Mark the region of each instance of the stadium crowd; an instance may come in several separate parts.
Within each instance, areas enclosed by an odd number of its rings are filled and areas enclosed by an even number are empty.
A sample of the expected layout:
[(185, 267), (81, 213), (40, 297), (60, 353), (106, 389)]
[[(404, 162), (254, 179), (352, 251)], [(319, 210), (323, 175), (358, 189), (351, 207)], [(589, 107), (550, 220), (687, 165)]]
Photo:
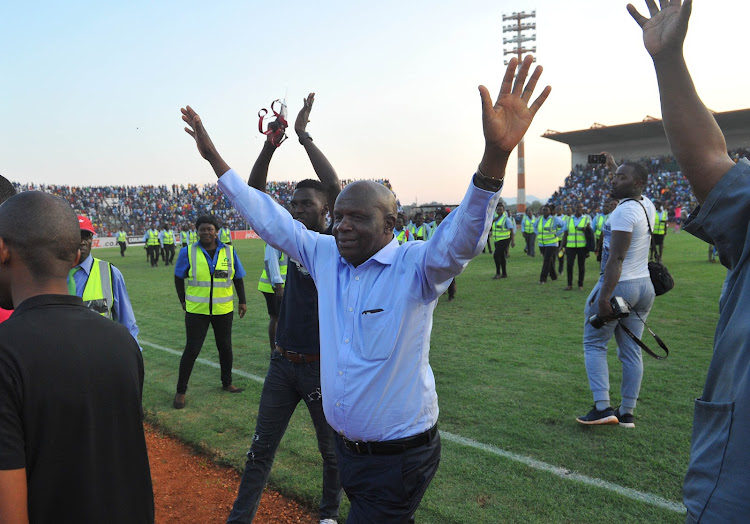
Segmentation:
[[(150, 226), (168, 226), (175, 230), (186, 224), (192, 228), (199, 215), (214, 214), (221, 223), (225, 224), (232, 230), (248, 229), (246, 222), (224, 197), (216, 184), (206, 184), (201, 186), (194, 184), (183, 185), (101, 186), (78, 186), (39, 184), (25, 184), (13, 183), (17, 192), (38, 190), (64, 198), (72, 206), (76, 213), (90, 218), (99, 236), (112, 236), (121, 228), (130, 235), (141, 237)], [(267, 192), (280, 204), (288, 206), (297, 181), (270, 181), (267, 185)], [(374, 180), (392, 190), (389, 179)], [(342, 188), (353, 180), (342, 180)]]
[[(674, 219), (674, 210), (679, 207), (693, 210), (697, 205), (697, 201), (691, 192), (689, 182), (680, 170), (672, 155), (635, 159), (621, 159), (619, 163), (637, 162), (647, 166), (649, 173), (649, 183), (643, 194), (651, 199), (660, 201), (669, 214), (670, 221)], [(578, 164), (564, 180), (564, 184), (550, 197), (548, 204), (554, 207), (560, 204), (564, 208), (573, 208), (577, 202), (581, 201), (586, 209), (591, 212), (601, 207), (610, 193), (610, 178), (607, 168), (601, 165), (582, 165)], [(750, 153), (745, 147), (728, 151), (730, 157), (736, 162)]]

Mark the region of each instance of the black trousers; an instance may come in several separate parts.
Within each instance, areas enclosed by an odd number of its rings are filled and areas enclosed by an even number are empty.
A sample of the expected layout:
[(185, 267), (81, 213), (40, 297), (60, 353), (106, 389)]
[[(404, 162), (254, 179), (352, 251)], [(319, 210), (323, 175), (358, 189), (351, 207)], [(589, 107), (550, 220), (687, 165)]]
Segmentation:
[(118, 242), (120, 249), (120, 253), (123, 258), (127, 247), (127, 243), (125, 242)]
[(439, 465), (441, 448), (439, 435), (428, 443), (395, 455), (369, 455), (356, 453), (345, 447), (341, 437), (337, 434), (335, 438), (337, 461), (341, 483), (351, 503), (347, 524), (387, 524), (413, 523), (415, 513)]
[(151, 264), (151, 266), (158, 266), (158, 259), (159, 255), (160, 247), (159, 245), (147, 245), (147, 254)]
[(496, 274), (501, 274), (507, 277), (506, 266), (506, 252), (510, 243), (510, 238), (495, 242), (495, 250), (493, 256), (496, 268)]
[(164, 257), (165, 265), (173, 264), (175, 253), (175, 244), (164, 244)]
[(219, 355), (221, 378), (222, 385), (226, 387), (232, 385), (232, 377), (231, 373), (233, 358), (231, 333), (232, 333), (233, 312), (222, 315), (204, 315), (185, 312), (186, 346), (180, 361), (177, 393), (185, 394), (190, 376), (195, 362), (202, 348), (210, 324), (213, 328), (214, 336)]
[(585, 246), (576, 248), (566, 247), (567, 269), (567, 278), (568, 286), (572, 286), (573, 278), (573, 268), (576, 257), (578, 258), (578, 287), (583, 287), (585, 272), (585, 264), (587, 253), (587, 249)]
[(552, 280), (557, 280), (557, 274), (555, 270), (555, 265), (557, 253), (557, 246), (540, 246), (543, 256), (543, 261), (542, 270), (540, 276), (540, 282), (546, 282), (548, 274)]

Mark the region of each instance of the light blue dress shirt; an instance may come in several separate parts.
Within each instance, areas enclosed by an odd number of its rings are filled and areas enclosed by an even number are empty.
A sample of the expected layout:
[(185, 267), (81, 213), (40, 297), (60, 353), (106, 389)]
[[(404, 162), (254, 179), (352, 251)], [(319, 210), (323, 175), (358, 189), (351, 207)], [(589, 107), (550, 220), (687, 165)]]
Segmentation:
[(482, 190), (471, 184), (462, 204), (442, 222), (428, 242), (408, 242), (400, 246), (395, 238), (367, 261), (355, 267), (340, 257), (334, 237), (309, 231), (267, 195), (250, 187), (232, 169), (219, 178), (220, 187), (261, 238), (305, 266), (315, 281), (318, 291), (321, 361), (321, 384), (324, 410), (327, 420), (334, 430), (351, 440), (383, 441), (407, 437), (426, 431), (438, 421), (438, 406), (433, 373), (429, 364), (430, 339), (433, 313), (437, 300), (450, 283), (483, 248), (500, 194)]
[(268, 278), (273, 285), (280, 284), (285, 284), (285, 279), (281, 276), (279, 264), (279, 259), (281, 255), (281, 252), (269, 245), (266, 245), (264, 253), (264, 263), (267, 273)]
[[(139, 332), (122, 274), (116, 266), (112, 266), (112, 281), (114, 301), (113, 310), (114, 319), (126, 327), (136, 341)], [(74, 279), (76, 286), (76, 295), (82, 297), (84, 289), (88, 280), (94, 260), (94, 257), (90, 254), (86, 259), (78, 265), (81, 269), (74, 274)]]

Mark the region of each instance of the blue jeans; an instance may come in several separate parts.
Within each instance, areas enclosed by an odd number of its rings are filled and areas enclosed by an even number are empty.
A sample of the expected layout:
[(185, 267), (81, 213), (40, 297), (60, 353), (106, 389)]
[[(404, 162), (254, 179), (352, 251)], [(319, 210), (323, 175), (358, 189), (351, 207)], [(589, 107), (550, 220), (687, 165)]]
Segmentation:
[[(617, 321), (611, 321), (599, 329), (595, 329), (587, 320), (598, 311), (598, 296), (602, 283), (601, 279), (593, 289), (587, 300), (584, 315), (584, 334), (583, 339), (585, 362), (589, 383), (595, 401), (609, 401), (609, 376), (607, 360), (607, 346), (614, 333), (617, 344), (617, 355), (622, 364), (622, 382), (621, 386), (622, 406), (626, 408), (635, 408), (642, 381), (643, 369), (641, 349), (624, 331)], [(644, 330), (644, 324), (635, 313), (645, 322), (653, 303), (655, 295), (650, 277), (618, 282), (611, 296), (620, 296), (630, 304), (632, 310), (629, 316), (620, 320), (634, 335), (640, 339)]]
[(267, 482), (276, 452), (291, 417), (301, 399), (305, 401), (317, 434), (318, 448), (323, 459), (323, 492), (320, 504), (320, 519), (337, 519), (341, 497), (341, 487), (337, 466), (333, 431), (326, 421), (323, 411), (320, 388), (320, 362), (294, 364), (275, 350), (271, 356), (269, 368), (262, 390), (255, 431), (236, 499), (227, 523), (251, 523), (257, 511), (263, 490)]

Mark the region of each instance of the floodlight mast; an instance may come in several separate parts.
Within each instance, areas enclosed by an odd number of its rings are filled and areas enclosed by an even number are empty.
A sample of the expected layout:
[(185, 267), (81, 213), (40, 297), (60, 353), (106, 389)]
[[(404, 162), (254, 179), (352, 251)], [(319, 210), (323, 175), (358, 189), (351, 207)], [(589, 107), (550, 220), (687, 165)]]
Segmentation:
[[(511, 45), (511, 49), (504, 49), (504, 55), (516, 55), (520, 64), (525, 54), (536, 53), (536, 46), (530, 47), (525, 47), (524, 42), (536, 42), (536, 34), (524, 34), (525, 31), (536, 30), (536, 26), (535, 22), (523, 22), (527, 19), (535, 19), (536, 15), (536, 10), (529, 12), (514, 12), (510, 14), (502, 14), (502, 22), (511, 22), (511, 24), (503, 26), (503, 33), (515, 33), (514, 36), (503, 38), (503, 45)], [(517, 212), (524, 213), (526, 209), (525, 178), (525, 154), (524, 141), (523, 137), (518, 145), (518, 184), (516, 206)], [(507, 59), (503, 61), (507, 65), (509, 61)], [(536, 63), (536, 57), (532, 60)]]

